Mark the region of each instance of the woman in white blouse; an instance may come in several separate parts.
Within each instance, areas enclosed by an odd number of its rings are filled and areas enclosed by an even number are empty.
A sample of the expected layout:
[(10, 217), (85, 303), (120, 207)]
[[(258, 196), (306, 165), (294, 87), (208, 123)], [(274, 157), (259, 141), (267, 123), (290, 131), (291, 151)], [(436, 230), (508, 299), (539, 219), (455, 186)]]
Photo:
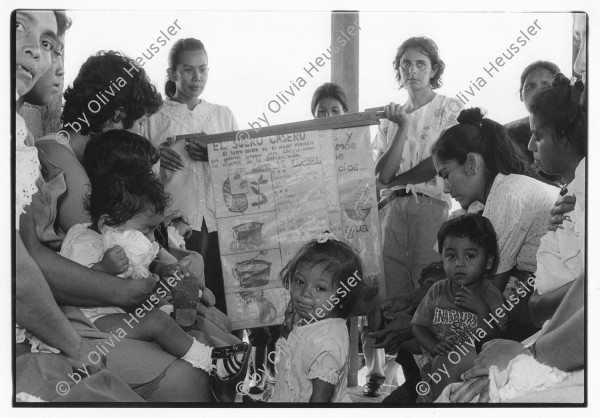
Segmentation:
[(476, 202), (484, 205), (483, 215), (490, 219), (498, 236), (499, 262), (495, 274), (490, 277), (494, 285), (504, 293), (510, 322), (514, 338), (527, 337), (535, 331), (527, 305), (528, 298), (531, 294), (531, 287), (523, 288), (522, 282), (536, 271), (536, 254), (542, 237), (546, 232), (551, 209), (558, 194), (558, 188), (544, 183), (530, 176), (530, 171), (520, 150), (507, 135), (506, 129), (495, 121), (485, 118), (478, 107), (461, 111), (458, 120), (459, 124), (449, 129), (441, 136), (432, 149), (433, 160), (438, 174), (444, 181), (444, 191), (458, 201), (463, 209), (467, 210)]

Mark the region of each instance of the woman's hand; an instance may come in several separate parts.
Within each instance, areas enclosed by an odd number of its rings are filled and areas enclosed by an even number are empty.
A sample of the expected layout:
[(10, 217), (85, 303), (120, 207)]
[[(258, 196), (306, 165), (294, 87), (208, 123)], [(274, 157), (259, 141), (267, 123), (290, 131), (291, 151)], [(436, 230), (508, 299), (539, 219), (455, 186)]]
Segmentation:
[(396, 104), (392, 102), (384, 107), (385, 114), (387, 119), (397, 124), (400, 130), (406, 130), (408, 127), (408, 117), (403, 108), (403, 106)]
[(454, 403), (468, 403), (478, 395), (480, 396), (478, 402), (489, 402), (489, 370), (492, 365), (496, 366), (501, 371), (507, 368), (510, 361), (518, 355), (527, 352), (524, 346), (519, 342), (508, 340), (497, 339), (484, 344), (481, 352), (475, 360), (473, 367), (465, 372), (462, 377), (465, 382), (450, 395), (450, 401)]
[(575, 196), (567, 195), (558, 198), (550, 212), (551, 218), (550, 216), (548, 231), (555, 231), (562, 225), (563, 221), (570, 217), (564, 215), (574, 210), (575, 206), (576, 200)]
[(407, 313), (411, 311), (412, 307), (410, 297), (404, 296), (398, 296), (384, 302), (381, 307), (384, 313), (384, 317), (391, 320), (395, 319), (395, 314), (402, 312)]
[(210, 307), (214, 306), (216, 302), (216, 298), (212, 291), (210, 289), (206, 288), (202, 290), (201, 302), (205, 305), (205, 306)]
[(510, 361), (520, 354), (528, 352), (522, 344), (511, 340), (496, 339), (488, 342), (483, 345), (482, 350), (475, 360), (472, 368), (466, 371), (463, 375), (463, 379), (466, 380), (483, 376), (488, 376), (489, 368), (494, 365), (501, 371), (507, 368)]
[(483, 377), (474, 378), (466, 381), (451, 393), (449, 397), (451, 403), (470, 403), (478, 394), (479, 396), (478, 403), (485, 403), (489, 402), (489, 380), (488, 376), (481, 376)]
[(189, 218), (180, 210), (173, 210), (173, 211), (163, 217), (163, 222), (167, 225), (171, 224), (175, 219), (181, 218), (182, 222), (189, 223)]
[(180, 170), (184, 167), (183, 162), (180, 155), (175, 151), (171, 149), (168, 143), (164, 143), (159, 146), (160, 154), (160, 167), (171, 171), (175, 171)]
[(384, 348), (389, 352), (393, 352), (398, 351), (401, 343), (413, 337), (412, 326), (411, 322), (412, 316), (402, 312), (394, 313), (395, 319), (388, 324), (383, 330), (369, 333), (370, 336), (375, 339), (383, 338), (382, 342), (378, 344), (374, 344), (374, 348)]
[(159, 281), (159, 276), (156, 274), (151, 274), (147, 277), (139, 280), (123, 279), (124, 285), (122, 296), (123, 296), (122, 303), (118, 305), (124, 308), (131, 306), (138, 306), (147, 301)]
[[(106, 367), (106, 359), (104, 353), (97, 350), (95, 345), (88, 340), (81, 338), (78, 346), (74, 347), (72, 351), (64, 353), (70, 365), (75, 371), (79, 370), (82, 375), (81, 377), (84, 378), (91, 374), (96, 372)], [(97, 355), (95, 356), (89, 356), (93, 350)], [(96, 361), (92, 363), (92, 359)]]
[(196, 161), (208, 161), (208, 155), (207, 146), (192, 140), (186, 140), (185, 148), (190, 158)]

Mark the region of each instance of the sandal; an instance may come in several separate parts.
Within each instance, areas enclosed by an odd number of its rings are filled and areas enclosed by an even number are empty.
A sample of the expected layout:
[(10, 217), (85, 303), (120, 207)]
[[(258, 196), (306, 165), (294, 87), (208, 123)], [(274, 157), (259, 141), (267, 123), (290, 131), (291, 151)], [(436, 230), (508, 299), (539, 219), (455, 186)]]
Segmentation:
[[(251, 345), (247, 343), (243, 342), (232, 346), (218, 347), (212, 349), (212, 362), (214, 367), (211, 373), (211, 376), (224, 383), (228, 383), (237, 379), (241, 376), (245, 376), (251, 351)], [(219, 376), (217, 372), (217, 366), (219, 361), (222, 361), (222, 369), (226, 372), (226, 376)], [(238, 359), (239, 354), (243, 354), (242, 358)]]

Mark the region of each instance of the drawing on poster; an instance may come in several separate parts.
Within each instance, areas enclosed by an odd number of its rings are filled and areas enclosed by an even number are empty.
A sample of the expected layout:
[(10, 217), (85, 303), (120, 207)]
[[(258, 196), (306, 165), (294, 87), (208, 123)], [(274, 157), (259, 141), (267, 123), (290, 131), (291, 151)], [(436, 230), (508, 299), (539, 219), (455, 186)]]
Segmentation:
[(371, 294), (382, 296), (384, 291), (382, 271), (378, 216), (374, 216), (377, 207), (373, 160), (364, 156), (371, 156), (369, 127), (318, 130), (253, 138), (250, 146), (237, 139), (215, 143), (208, 147), (213, 187), (227, 307), (234, 329), (264, 326), (282, 322), (289, 295), (279, 279), (279, 272), (305, 243), (327, 230), (346, 242), (359, 253), (364, 265), (364, 284), (371, 287)]

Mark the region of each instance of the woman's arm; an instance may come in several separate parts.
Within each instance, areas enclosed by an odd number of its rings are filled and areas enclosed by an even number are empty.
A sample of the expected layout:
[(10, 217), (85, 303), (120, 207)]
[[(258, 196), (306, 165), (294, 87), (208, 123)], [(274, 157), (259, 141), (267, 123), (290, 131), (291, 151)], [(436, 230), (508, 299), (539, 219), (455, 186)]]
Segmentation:
[(387, 187), (394, 178), (400, 164), (404, 145), (407, 139), (407, 132), (406, 128), (403, 129), (399, 127), (392, 140), (391, 144), (376, 161), (375, 168), (375, 173), (378, 181), (383, 185)]
[(552, 317), (558, 308), (573, 283), (571, 282), (541, 296), (536, 290), (532, 295), (529, 302), (529, 306), (532, 316), (534, 324), (540, 329), (544, 322)]
[(152, 276), (142, 280), (135, 280), (123, 279), (82, 266), (61, 256), (40, 243), (36, 235), (34, 220), (30, 214), (26, 213), (21, 216), (20, 223), (20, 234), (23, 244), (42, 272), (54, 296), (59, 304), (91, 307), (116, 305), (124, 308), (141, 304), (148, 298), (156, 283), (156, 278)]
[[(558, 309), (535, 343), (535, 354), (538, 361), (564, 371), (571, 371), (583, 368), (585, 364), (584, 340), (585, 326), (584, 306), (585, 290), (585, 279), (583, 275), (575, 280), (565, 296)], [(481, 394), (484, 402), (489, 398), (487, 391), (489, 387), (488, 373), (491, 366), (496, 365), (500, 370), (504, 370), (510, 361), (519, 354), (525, 354), (532, 355), (534, 351), (526, 349), (521, 343), (505, 340), (495, 340), (486, 343), (474, 363), (474, 367), (464, 373), (463, 378), (466, 382), (450, 396), (451, 402), (470, 402), (476, 395)]]
[[(395, 176), (401, 161), (404, 145), (407, 139), (408, 127), (408, 118), (401, 106), (395, 104), (385, 105), (385, 113), (388, 120), (397, 124), (397, 130), (389, 146), (377, 160), (375, 166), (375, 173), (378, 181), (382, 184), (386, 186)], [(379, 135), (383, 134), (381, 130)]]
[(427, 182), (436, 176), (436, 171), (431, 157), (428, 158), (418, 163), (415, 167), (394, 177), (386, 186), (389, 187), (400, 186), (408, 184), (417, 184)]
[(65, 353), (72, 353), (81, 343), (81, 338), (71, 326), (67, 319), (56, 303), (51, 291), (34, 259), (30, 255), (24, 245), (18, 232), (16, 238), (16, 322), (43, 341)]
[(36, 146), (46, 154), (49, 160), (63, 170), (67, 188), (66, 191), (60, 198), (57, 205), (59, 225), (64, 231), (68, 231), (73, 225), (90, 222), (89, 216), (85, 210), (83, 204), (84, 198), (88, 192), (89, 183), (89, 179), (81, 164), (74, 154), (66, 147), (52, 141), (43, 141)]
[(15, 237), (16, 245), (16, 321), (19, 325), (44, 342), (61, 351), (66, 357), (72, 367), (90, 374), (104, 365), (93, 364), (89, 359), (89, 353), (95, 349), (94, 345), (80, 336), (71, 325), (57, 304), (48, 285), (43, 276), (41, 271), (25, 247), (18, 232)]

